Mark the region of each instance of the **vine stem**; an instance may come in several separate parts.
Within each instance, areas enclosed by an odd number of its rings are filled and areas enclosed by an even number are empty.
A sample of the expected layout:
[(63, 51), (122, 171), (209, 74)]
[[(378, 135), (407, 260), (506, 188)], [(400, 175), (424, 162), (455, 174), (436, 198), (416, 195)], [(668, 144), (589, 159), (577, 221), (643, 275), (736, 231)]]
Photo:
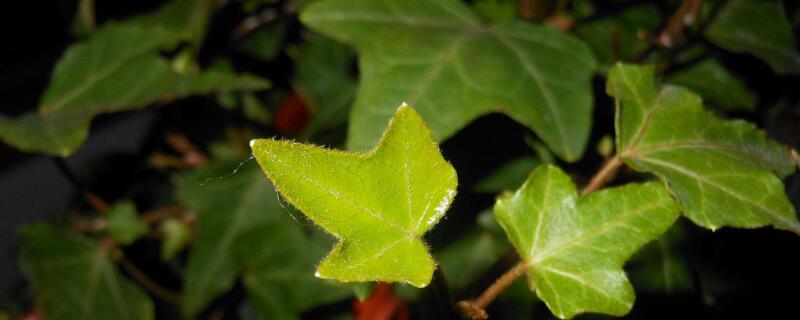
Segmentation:
[(179, 294), (163, 287), (153, 280), (131, 262), (125, 258), (125, 257), (119, 250), (118, 261), (131, 277), (144, 287), (146, 288), (156, 296), (171, 304), (179, 304), (181, 298)]
[(484, 309), (505, 289), (521, 276), (525, 274), (529, 265), (526, 261), (522, 261), (509, 270), (501, 276), (490, 286), (475, 300), (466, 300), (458, 302), (458, 307), (468, 316), (473, 319), (487, 319), (488, 315)]
[(610, 180), (614, 177), (619, 169), (623, 163), (618, 153), (611, 158), (607, 160), (598, 172), (594, 175), (590, 181), (581, 192), (581, 195), (584, 196), (597, 190), (601, 188)]

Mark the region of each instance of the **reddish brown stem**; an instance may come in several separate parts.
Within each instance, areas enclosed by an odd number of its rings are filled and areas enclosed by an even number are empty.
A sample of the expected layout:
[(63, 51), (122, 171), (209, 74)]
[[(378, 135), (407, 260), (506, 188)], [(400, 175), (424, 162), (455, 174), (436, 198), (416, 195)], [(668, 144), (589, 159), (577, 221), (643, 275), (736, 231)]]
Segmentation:
[(597, 190), (601, 188), (610, 180), (615, 176), (618, 170), (623, 163), (618, 155), (614, 155), (614, 156), (607, 160), (601, 168), (592, 178), (585, 188), (581, 191), (581, 195), (586, 195)]
[(523, 261), (516, 265), (501, 276), (476, 299), (472, 300), (465, 300), (457, 303), (458, 306), (466, 315), (472, 319), (487, 319), (488, 315), (485, 311), (485, 309), (499, 294), (527, 271), (528, 263)]
[(670, 19), (665, 27), (655, 40), (656, 44), (663, 47), (671, 47), (678, 40), (682, 37), (684, 27), (691, 25), (695, 22), (702, 6), (702, 0), (684, 0)]
[(169, 303), (174, 304), (179, 304), (181, 298), (179, 294), (163, 287), (153, 280), (137, 267), (129, 261), (120, 253), (118, 256), (118, 261), (121, 265), (133, 279), (156, 296)]

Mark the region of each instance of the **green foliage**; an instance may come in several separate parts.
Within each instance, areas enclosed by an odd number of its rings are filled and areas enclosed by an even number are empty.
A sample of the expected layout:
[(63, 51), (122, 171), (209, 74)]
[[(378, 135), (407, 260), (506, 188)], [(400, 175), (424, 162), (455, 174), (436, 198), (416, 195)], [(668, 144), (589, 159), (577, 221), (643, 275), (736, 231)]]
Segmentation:
[(686, 69), (673, 74), (666, 78), (665, 82), (679, 85), (687, 88), (701, 96), (707, 101), (720, 109), (724, 110), (739, 111), (737, 110), (753, 111), (755, 107), (756, 98), (755, 94), (746, 87), (741, 79), (732, 74), (723, 66), (715, 60), (709, 59), (692, 66)]
[(140, 289), (121, 276), (110, 256), (109, 249), (101, 244), (86, 237), (66, 232), (44, 223), (39, 223), (23, 227), (20, 231), (23, 243), (20, 253), (20, 265), (38, 292), (37, 306), (47, 319), (132, 319), (154, 319), (153, 305), (149, 297)]
[[(452, 0), (434, 1), (415, 0), (393, 1), (332, 0), (313, 3), (302, 12), (301, 20), (313, 29), (355, 46), (359, 53), (360, 83), (351, 115), (347, 145), (350, 150), (365, 150), (375, 145), (386, 121), (401, 101), (413, 105), (427, 122), (437, 140), (445, 139), (478, 117), (491, 112), (502, 112), (532, 129), (563, 159), (573, 161), (581, 157), (587, 142), (592, 108), (590, 79), (595, 63), (589, 49), (577, 39), (553, 29), (521, 23), (504, 23), (491, 26), (484, 26), (478, 17), (459, 1)], [(568, 64), (557, 63), (566, 59), (573, 62)]]
[(240, 162), (227, 162), (212, 165), (184, 176), (176, 186), (176, 196), (180, 202), (198, 215), (194, 241), (191, 248), (185, 275), (185, 292), (182, 303), (183, 313), (192, 316), (199, 312), (216, 296), (230, 289), (242, 266), (236, 262), (234, 249), (236, 241), (252, 230), (276, 220), (279, 214), (283, 212), (271, 185), (262, 176), (254, 164), (244, 165), (237, 170), (235, 175), (225, 176), (237, 168)]
[(216, 91), (253, 90), (267, 88), (269, 83), (257, 77), (210, 71), (193, 74), (177, 73), (158, 52), (175, 46), (185, 34), (156, 24), (137, 23), (135, 18), (133, 22), (111, 23), (105, 25), (88, 39), (71, 46), (57, 64), (48, 87), (41, 98), (39, 112), (26, 114), (15, 120), (0, 116), (0, 139), (22, 150), (38, 152), (67, 157), (84, 142), (88, 134), (89, 123), (97, 114), (139, 109), (160, 101)]
[(403, 281), (418, 287), (425, 287), (431, 280), (435, 264), (420, 237), (429, 230), (443, 217), (456, 193), (456, 173), (450, 164), (443, 159), (435, 142), (419, 115), (411, 107), (402, 106), (396, 112), (376, 149), (367, 153), (349, 153), (286, 141), (260, 139), (251, 142), (253, 153), (266, 174), (286, 200), (299, 209), (320, 226), (339, 240), (331, 253), (322, 261), (317, 270), (317, 277), (335, 279), (346, 282), (359, 281)]
[(145, 234), (149, 228), (147, 224), (139, 218), (134, 204), (130, 201), (126, 201), (115, 204), (108, 212), (107, 229), (110, 236), (122, 244), (127, 245), (133, 242)]
[[(39, 222), (20, 229), (19, 263), (31, 286), (20, 291), (18, 307), (0, 303), (0, 318), (39, 314), (48, 319), (234, 319), (350, 319), (350, 304), (359, 319), (378, 309), (438, 320), (452, 315), (453, 298), (469, 316), (522, 319), (542, 316), (544, 305), (559, 319), (588, 313), (623, 316), (632, 309), (636, 289), (659, 299), (701, 299), (717, 313), (724, 305), (725, 279), (736, 279), (738, 288), (751, 285), (727, 273), (754, 266), (783, 270), (763, 257), (740, 259), (741, 243), (727, 242), (732, 233), (762, 251), (786, 255), (784, 248), (748, 232), (707, 232), (723, 227), (750, 228), (768, 226), (800, 234), (796, 211), (798, 184), (796, 151), (798, 140), (797, 96), (791, 86), (800, 63), (792, 28), (800, 27), (800, 7), (779, 1), (742, 0), (706, 1), (694, 13), (691, 1), (495, 0), (171, 0), (153, 13), (118, 12), (80, 0), (70, 32), (75, 39), (55, 63), (48, 86), (20, 91), (42, 92), (37, 104), (15, 118), (0, 115), (0, 139), (19, 150), (68, 157), (84, 143), (95, 116), (161, 106), (137, 154), (79, 155), (57, 166), (95, 213), (80, 205), (70, 228)], [(370, 297), (377, 282), (397, 282), (390, 297)], [(736, 247), (734, 263), (715, 260), (722, 247)], [(776, 141), (748, 121), (724, 119), (727, 114), (743, 114), (763, 126)], [(792, 277), (754, 272), (757, 282)], [(653, 303), (631, 314), (651, 318)], [(747, 286), (749, 303), (763, 295)], [(132, 202), (130, 198), (153, 211), (140, 214)], [(611, 113), (614, 104), (615, 124), (602, 123)], [(48, 77), (33, 71), (23, 79)], [(458, 135), (440, 149), (437, 143)], [(797, 239), (785, 232), (773, 237)], [(457, 189), (463, 192), (452, 209)], [(586, 184), (580, 196), (575, 184)]]
[(787, 18), (783, 8), (783, 3), (779, 1), (743, 0), (732, 0), (727, 2), (705, 33), (709, 40), (715, 44), (733, 52), (751, 54), (766, 62), (772, 69), (779, 73), (800, 73), (800, 59), (792, 33), (792, 27)]
[(795, 166), (785, 147), (769, 140), (751, 124), (741, 121), (723, 120), (703, 109), (700, 97), (685, 89), (667, 86), (658, 91), (654, 84), (654, 68), (619, 64), (610, 71), (607, 92), (617, 99), (616, 127), (617, 131), (617, 149), (624, 162), (637, 170), (656, 174), (677, 198), (685, 215), (697, 224), (713, 230), (723, 226), (747, 227), (752, 228), (770, 224), (777, 228), (800, 233), (800, 226), (794, 209), (787, 199), (781, 179), (794, 171)]
[(524, 185), (514, 193), (500, 197), (495, 206), (495, 216), (526, 264), (530, 286), (557, 316), (565, 320), (583, 312), (596, 312), (614, 315), (624, 315), (630, 310), (634, 299), (633, 289), (622, 269), (623, 264), (637, 249), (662, 234), (678, 217), (677, 206), (665, 188), (657, 183), (635, 184), (599, 191), (586, 197), (579, 197), (574, 185), (568, 176), (555, 166), (545, 165), (534, 170)]

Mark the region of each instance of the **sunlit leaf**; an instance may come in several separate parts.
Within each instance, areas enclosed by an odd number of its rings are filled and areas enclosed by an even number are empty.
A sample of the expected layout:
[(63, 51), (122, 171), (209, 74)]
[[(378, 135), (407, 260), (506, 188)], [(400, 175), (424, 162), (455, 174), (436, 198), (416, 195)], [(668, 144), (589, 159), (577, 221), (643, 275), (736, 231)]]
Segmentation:
[(703, 109), (700, 97), (683, 88), (667, 86), (658, 90), (654, 82), (654, 68), (617, 64), (610, 73), (607, 88), (608, 93), (617, 99), (617, 149), (624, 162), (636, 170), (655, 174), (663, 181), (678, 200), (685, 215), (699, 225), (712, 229), (728, 226), (753, 228), (770, 224), (780, 229), (800, 232), (800, 226), (791, 203), (787, 199), (781, 179), (795, 170), (787, 148), (770, 140), (752, 124), (742, 121), (722, 119)]
[(586, 197), (579, 197), (574, 184), (566, 174), (556, 167), (549, 165), (537, 167), (522, 187), (513, 194), (502, 196), (495, 205), (494, 210), (497, 219), (527, 266), (527, 273), (530, 286), (557, 317), (570, 318), (582, 312), (602, 313), (620, 316), (629, 312), (634, 300), (634, 291), (622, 268), (625, 261), (638, 249), (664, 232), (678, 217), (677, 206), (667, 190), (659, 183), (631, 184), (621, 187), (601, 190)]
[(590, 126), (592, 103), (590, 78), (595, 65), (591, 52), (580, 40), (551, 28), (516, 22), (487, 26), (459, 0), (402, 0), (382, 1), (360, 0), (330, 0), (312, 3), (301, 14), (302, 21), (313, 29), (355, 46), (359, 54), (360, 82), (350, 119), (347, 147), (351, 150), (367, 150), (375, 145), (383, 129), (382, 124), (390, 118), (397, 105), (403, 102), (414, 105), (430, 127), (436, 140), (446, 139), (478, 117), (493, 112), (502, 112), (532, 129), (562, 158), (571, 161), (579, 159), (585, 148)]
[(367, 153), (349, 153), (288, 141), (259, 139), (251, 142), (254, 155), (267, 175), (284, 198), (339, 241), (317, 268), (317, 276), (347, 282), (380, 281), (403, 281), (418, 287), (425, 287), (431, 280), (435, 264), (421, 237), (443, 217), (456, 192), (457, 178), (453, 167), (443, 159), (435, 142), (419, 115), (412, 108), (403, 106), (397, 110), (377, 148)]

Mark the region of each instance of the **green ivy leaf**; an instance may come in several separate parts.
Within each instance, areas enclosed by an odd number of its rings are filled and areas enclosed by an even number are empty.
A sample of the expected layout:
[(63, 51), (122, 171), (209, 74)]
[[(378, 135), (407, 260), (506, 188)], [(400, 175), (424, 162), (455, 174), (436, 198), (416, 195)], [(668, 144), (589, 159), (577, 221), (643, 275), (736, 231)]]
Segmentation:
[(161, 249), (161, 257), (163, 261), (168, 261), (172, 259), (191, 241), (192, 233), (191, 228), (183, 222), (175, 218), (170, 218), (163, 221), (160, 225), (160, 230), (163, 232), (164, 236)]
[(153, 304), (148, 296), (137, 287), (121, 276), (116, 268), (116, 264), (110, 259), (108, 250), (89, 238), (80, 235), (68, 233), (43, 223), (25, 226), (19, 231), (23, 241), (20, 253), (20, 266), (31, 281), (37, 293), (37, 307), (47, 319), (121, 319), (134, 320), (154, 318)]
[(634, 292), (622, 268), (625, 261), (640, 247), (662, 234), (678, 217), (677, 206), (666, 189), (660, 183), (631, 184), (621, 187), (601, 190), (586, 197), (579, 197), (574, 184), (568, 176), (555, 166), (545, 165), (537, 168), (522, 187), (513, 194), (502, 196), (495, 205), (494, 210), (497, 219), (528, 267), (527, 274), (531, 287), (555, 315), (561, 318), (570, 318), (582, 312), (596, 312), (620, 316), (626, 314), (633, 304)]
[(591, 77), (595, 62), (589, 49), (580, 40), (551, 28), (535, 26), (521, 22), (483, 26), (478, 17), (458, 0), (402, 0), (382, 1), (360, 0), (331, 0), (312, 3), (301, 13), (301, 20), (313, 29), (355, 46), (359, 54), (360, 83), (351, 115), (347, 145), (350, 150), (365, 150), (375, 145), (382, 130), (381, 124), (388, 120), (397, 105), (403, 101), (415, 106), (430, 127), (436, 140), (446, 139), (473, 120), (490, 112), (504, 112), (517, 121), (531, 128), (561, 157), (572, 162), (580, 158), (587, 142), (592, 112)]
[(695, 223), (713, 230), (723, 226), (745, 227), (752, 228), (770, 224), (780, 229), (800, 232), (800, 226), (793, 207), (786, 197), (781, 179), (794, 171), (794, 166), (786, 148), (770, 140), (752, 124), (742, 121), (725, 121), (703, 109), (700, 97), (685, 89), (667, 86), (658, 91), (654, 84), (654, 68), (617, 64), (610, 73), (607, 88), (608, 93), (617, 99), (617, 149), (623, 161), (636, 170), (655, 174), (664, 182), (681, 204), (684, 214)]
[(274, 213), (283, 212), (272, 186), (263, 177), (254, 163), (245, 164), (240, 166), (239, 162), (227, 162), (208, 165), (183, 177), (176, 186), (176, 196), (179, 201), (197, 215), (195, 234), (188, 260), (185, 276), (185, 286), (182, 307), (184, 313), (188, 316), (193, 316), (199, 312), (216, 296), (230, 289), (241, 267), (236, 261), (234, 248), (237, 240), (249, 231), (274, 221), (278, 217)]
[(129, 245), (148, 232), (149, 227), (147, 223), (140, 219), (137, 211), (133, 203), (129, 201), (125, 201), (116, 204), (108, 211), (107, 228), (109, 235), (123, 245)]
[(243, 266), (243, 282), (255, 305), (267, 319), (299, 319), (301, 312), (320, 304), (330, 303), (352, 296), (352, 290), (345, 286), (331, 284), (328, 280), (324, 280), (314, 277), (314, 264), (322, 258), (325, 252), (325, 247), (331, 241), (319, 241), (310, 237), (295, 223), (289, 220), (289, 216), (285, 214), (283, 221), (263, 226), (252, 230), (237, 241), (237, 256)]
[(281, 51), (289, 20), (287, 19), (280, 19), (268, 25), (260, 27), (249, 34), (237, 45), (236, 50), (240, 52), (261, 60), (270, 61), (276, 58)]
[(705, 35), (711, 42), (733, 52), (751, 54), (764, 61), (775, 71), (782, 74), (800, 72), (800, 55), (797, 51), (792, 31), (792, 27), (786, 16), (782, 1), (738, 0), (730, 0), (721, 10), (717, 17), (706, 30)]
[(158, 101), (221, 90), (253, 90), (268, 87), (267, 81), (250, 76), (241, 76), (230, 73), (210, 71), (197, 74), (179, 74), (171, 69), (168, 61), (156, 53), (160, 49), (174, 45), (179, 39), (175, 34), (160, 26), (151, 26), (134, 23), (111, 23), (94, 33), (92, 37), (69, 48), (56, 66), (49, 86), (42, 96), (38, 113), (28, 113), (17, 119), (10, 119), (0, 116), (0, 139), (24, 151), (39, 152), (66, 157), (79, 147), (88, 135), (89, 122), (97, 114), (139, 109)]
[(397, 110), (377, 148), (368, 153), (349, 153), (286, 141), (259, 139), (251, 142), (254, 155), (269, 178), (286, 199), (339, 241), (318, 267), (316, 276), (347, 282), (372, 281), (403, 281), (418, 287), (425, 287), (431, 280), (435, 264), (426, 247), (420, 237), (441, 219), (456, 193), (457, 178), (454, 168), (443, 159), (430, 132), (418, 114), (411, 107), (402, 106)]
[(575, 33), (591, 47), (604, 70), (609, 67), (617, 60), (629, 61), (634, 59), (642, 52), (648, 48), (649, 43), (640, 39), (636, 34), (641, 30), (656, 30), (662, 23), (657, 5), (646, 5), (634, 6), (618, 14), (587, 22), (578, 24)]
[(739, 111), (737, 110), (753, 111), (755, 107), (756, 95), (746, 87), (742, 81), (714, 59), (708, 59), (684, 70), (677, 72), (666, 77), (665, 82), (683, 86), (695, 92), (712, 104), (723, 110)]

